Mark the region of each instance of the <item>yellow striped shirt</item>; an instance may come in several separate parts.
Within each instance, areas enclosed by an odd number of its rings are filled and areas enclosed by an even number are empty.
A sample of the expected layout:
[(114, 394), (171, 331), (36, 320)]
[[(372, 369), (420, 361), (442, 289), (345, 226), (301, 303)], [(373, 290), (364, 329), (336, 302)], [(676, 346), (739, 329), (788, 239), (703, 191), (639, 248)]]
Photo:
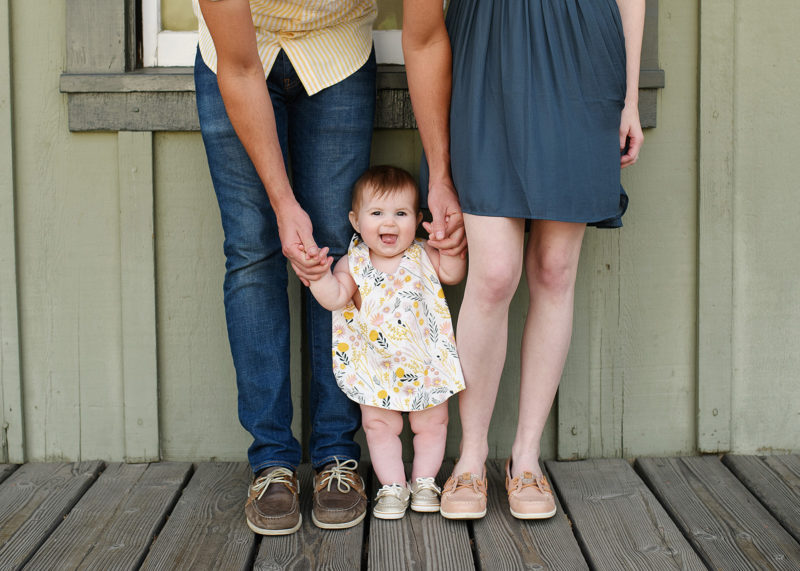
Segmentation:
[[(360, 68), (369, 57), (372, 47), (372, 25), (377, 13), (376, 0), (250, 0), (250, 7), (256, 34), (258, 50), (267, 77), (281, 48), (286, 53), (308, 94), (311, 95), (346, 78)], [(192, 0), (195, 13), (199, 21), (199, 46), (204, 62), (216, 73), (217, 59), (213, 41), (202, 17), (197, 0)]]

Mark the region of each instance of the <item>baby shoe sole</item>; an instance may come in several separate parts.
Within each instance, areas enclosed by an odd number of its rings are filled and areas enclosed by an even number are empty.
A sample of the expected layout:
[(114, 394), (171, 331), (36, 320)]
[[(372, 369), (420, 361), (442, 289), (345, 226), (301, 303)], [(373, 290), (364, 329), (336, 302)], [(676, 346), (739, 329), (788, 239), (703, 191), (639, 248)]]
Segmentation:
[(431, 513), (435, 513), (440, 511), (440, 507), (437, 505), (417, 505), (411, 504), (411, 510), (416, 512)]
[(373, 509), (373, 516), (378, 519), (390, 520), (401, 519), (405, 516), (405, 510), (402, 512), (378, 512)]

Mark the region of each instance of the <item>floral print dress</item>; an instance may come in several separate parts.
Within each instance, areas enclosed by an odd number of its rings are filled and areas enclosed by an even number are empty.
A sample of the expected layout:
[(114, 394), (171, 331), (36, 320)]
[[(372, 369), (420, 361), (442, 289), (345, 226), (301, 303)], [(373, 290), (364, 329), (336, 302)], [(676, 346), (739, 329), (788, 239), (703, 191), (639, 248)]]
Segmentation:
[(348, 253), (349, 269), (362, 297), (360, 310), (350, 301), (343, 309), (332, 312), (332, 339), (333, 371), (338, 385), (350, 399), (361, 404), (401, 411), (417, 411), (440, 404), (465, 387), (456, 347), (451, 317), (440, 282), (421, 241), (417, 240), (406, 250), (397, 269), (392, 275), (376, 270), (370, 260), (369, 249), (356, 234), (351, 241)]

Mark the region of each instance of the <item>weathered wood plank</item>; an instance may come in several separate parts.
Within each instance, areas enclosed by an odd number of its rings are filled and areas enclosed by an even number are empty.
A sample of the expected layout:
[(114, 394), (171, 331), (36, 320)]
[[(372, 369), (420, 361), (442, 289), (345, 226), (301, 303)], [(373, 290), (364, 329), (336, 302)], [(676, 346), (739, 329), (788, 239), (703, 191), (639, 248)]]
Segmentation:
[[(361, 568), (363, 540), (365, 533), (365, 523), (343, 530), (325, 530), (318, 528), (313, 524), (311, 516), (313, 493), (313, 478), (314, 472), (310, 465), (304, 464), (299, 469), (301, 507), (303, 520), (301, 528), (295, 534), (284, 536), (263, 536), (254, 566), (255, 571), (293, 570), (304, 571), (308, 569), (351, 570)], [(359, 470), (363, 477), (367, 475), (366, 465), (362, 465)]]
[(767, 508), (770, 512), (793, 536), (796, 540), (800, 541), (800, 455), (770, 456), (765, 457), (725, 455), (722, 461)]
[(101, 93), (79, 93), (71, 94), (68, 99), (69, 127), (71, 131), (198, 131), (199, 127), (194, 92), (170, 92)]
[[(72, 131), (199, 131), (194, 91), (186, 88), (187, 75), (181, 72), (173, 75), (145, 74), (80, 75), (63, 75), (61, 81), (61, 90), (68, 93), (69, 127)], [(375, 129), (416, 129), (416, 123), (407, 89), (391, 89), (377, 90)], [(657, 93), (655, 88), (640, 89), (639, 109), (643, 128), (656, 127)], [(644, 73), (648, 84), (659, 84), (663, 82), (663, 71), (651, 70)]]
[(707, 565), (716, 569), (800, 569), (800, 546), (791, 536), (725, 467), (716, 456), (683, 458), (657, 458), (639, 459), (635, 465)]
[(249, 569), (255, 545), (255, 537), (246, 524), (243, 509), (250, 477), (250, 469), (246, 463), (204, 463), (199, 465), (165, 526), (159, 534), (142, 566), (142, 570), (163, 569)]
[(734, 134), (735, 15), (734, 3), (703, 1), (700, 5), (700, 55), (698, 251), (697, 383), (698, 449), (703, 452), (720, 452), (730, 450), (733, 376), (733, 250)]
[[(380, 570), (429, 569), (473, 569), (474, 565), (467, 522), (448, 520), (435, 513), (419, 513), (408, 509), (404, 518), (397, 520), (382, 520), (372, 516), (371, 511), (377, 491), (381, 486), (373, 474), (370, 513), (368, 568)], [(437, 477), (437, 482), (442, 485), (452, 472), (453, 462), (444, 462)], [(409, 466), (406, 473), (410, 473)]]
[(149, 132), (138, 133), (120, 132), (118, 138), (120, 225), (119, 229), (121, 268), (122, 364), (125, 441), (125, 460), (129, 462), (147, 462), (160, 460), (160, 449), (158, 408), (155, 258), (153, 147), (153, 134)]
[(192, 469), (191, 463), (160, 463), (156, 464), (111, 464), (70, 512), (64, 521), (37, 551), (26, 568), (34, 570), (69, 569), (89, 569), (118, 570), (137, 569), (144, 558), (155, 536), (163, 525)]
[(17, 284), (18, 280), (16, 258), (17, 254), (15, 212), (14, 138), (13, 131), (10, 19), (8, 0), (0, 0), (0, 173), (4, 173), (0, 178), (0, 462), (21, 462), (25, 460), (22, 396), (22, 377), (20, 371), (20, 352)]
[(126, 48), (127, 44), (126, 25), (126, 0), (67, 0), (66, 5), (66, 60), (68, 72), (121, 72), (126, 70)]
[(69, 511), (94, 482), (103, 467), (103, 462), (93, 461), (72, 464), (60, 463), (26, 464), (9, 476), (0, 486), (0, 569), (18, 569), (27, 561), (60, 523)]
[(505, 465), (503, 460), (493, 460), (487, 463), (488, 485), (488, 512), (486, 517), (473, 523), (475, 545), (481, 570), (512, 570), (567, 569), (572, 570), (589, 569), (572, 532), (570, 523), (557, 498), (558, 513), (552, 519), (520, 521), (510, 514), (505, 486)]
[(547, 462), (553, 482), (591, 567), (601, 569), (704, 569), (702, 562), (656, 499), (626, 461), (621, 460), (590, 460), (578, 462)]

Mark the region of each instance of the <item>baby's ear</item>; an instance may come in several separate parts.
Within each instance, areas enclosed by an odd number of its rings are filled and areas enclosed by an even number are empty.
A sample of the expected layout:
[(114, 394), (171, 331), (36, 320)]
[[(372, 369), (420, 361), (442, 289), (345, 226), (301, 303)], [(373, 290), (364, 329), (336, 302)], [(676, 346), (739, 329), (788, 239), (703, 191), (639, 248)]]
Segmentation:
[(418, 212), (417, 217), (417, 225), (419, 225), (422, 221), (423, 217), (423, 213), (422, 212)]
[(349, 219), (352, 226), (356, 232), (360, 232), (358, 225), (356, 213), (354, 211), (350, 211), (349, 214)]

